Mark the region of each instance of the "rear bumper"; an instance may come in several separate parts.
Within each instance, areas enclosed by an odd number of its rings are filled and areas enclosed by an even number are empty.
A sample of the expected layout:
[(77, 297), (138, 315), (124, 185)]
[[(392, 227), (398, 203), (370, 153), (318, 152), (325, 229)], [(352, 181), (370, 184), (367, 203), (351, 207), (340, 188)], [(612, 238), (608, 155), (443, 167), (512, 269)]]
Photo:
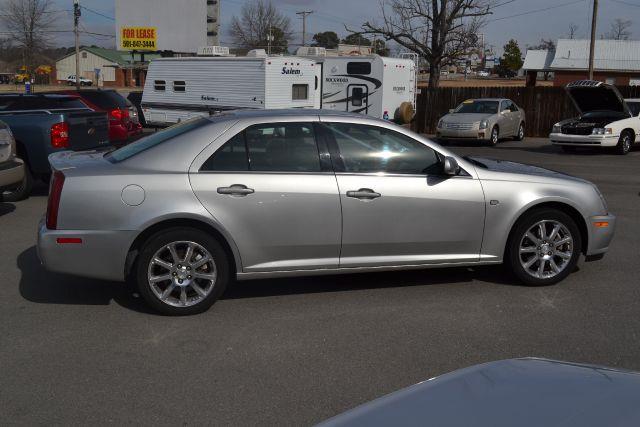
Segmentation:
[(609, 147), (616, 146), (619, 139), (619, 135), (571, 135), (556, 133), (551, 133), (549, 138), (554, 145), (578, 146), (591, 147)]
[(18, 187), (23, 180), (25, 171), (25, 167), (24, 162), (20, 159), (14, 159), (10, 161), (0, 164), (0, 190), (9, 190)]
[[(105, 280), (116, 281), (125, 281), (125, 264), (129, 248), (136, 232), (130, 231), (61, 230), (48, 230), (43, 219), (39, 224), (37, 246), (38, 257), (45, 268), (49, 271)], [(57, 239), (81, 239), (81, 243), (64, 243)]]
[[(616, 217), (610, 214), (609, 215), (595, 216), (589, 218), (588, 226), (589, 238), (587, 252), (586, 254), (587, 258), (598, 259), (598, 255), (602, 255), (607, 252), (615, 233), (616, 221)], [(603, 226), (606, 222), (607, 226)]]

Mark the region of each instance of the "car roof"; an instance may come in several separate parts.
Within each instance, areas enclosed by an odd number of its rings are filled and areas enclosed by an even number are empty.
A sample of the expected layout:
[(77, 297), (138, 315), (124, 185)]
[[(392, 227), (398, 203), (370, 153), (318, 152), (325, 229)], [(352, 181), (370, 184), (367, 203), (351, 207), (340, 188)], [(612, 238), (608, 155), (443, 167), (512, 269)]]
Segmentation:
[(625, 98), (625, 101), (628, 102), (640, 102), (640, 98)]
[(471, 99), (474, 101), (503, 101), (508, 100), (510, 99), (502, 98), (477, 98), (475, 99)]
[(279, 109), (275, 110), (263, 109), (232, 110), (216, 114), (211, 117), (218, 118), (241, 119), (251, 119), (255, 118), (260, 119), (278, 120), (283, 118), (317, 116), (321, 118), (338, 117), (360, 119), (367, 119), (376, 120), (371, 117), (356, 113), (326, 110), (310, 109), (299, 109)]
[(49, 93), (31, 94), (27, 94), (9, 93), (7, 94), (0, 94), (0, 98), (18, 97), (23, 98), (40, 98), (63, 99), (77, 99), (78, 97), (73, 95), (67, 94), (55, 94)]

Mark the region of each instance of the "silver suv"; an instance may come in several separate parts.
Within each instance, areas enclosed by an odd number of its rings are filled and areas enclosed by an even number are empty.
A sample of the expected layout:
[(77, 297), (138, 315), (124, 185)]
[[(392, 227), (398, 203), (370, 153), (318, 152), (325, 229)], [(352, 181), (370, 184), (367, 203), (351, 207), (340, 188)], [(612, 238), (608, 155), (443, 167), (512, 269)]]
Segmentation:
[(586, 181), (532, 166), (474, 158), (462, 158), (400, 126), (362, 116), (311, 110), (247, 111), (191, 120), (147, 137), (104, 156), (101, 152), (56, 153), (49, 158), (54, 170), (47, 214), (39, 228), (38, 253), (49, 270), (109, 280), (133, 279), (148, 304), (165, 314), (189, 314), (203, 311), (213, 304), (233, 277), (239, 280), (279, 277), (506, 263), (523, 283), (534, 285), (553, 284), (570, 274), (582, 253), (595, 259), (607, 251), (616, 224), (596, 186)]

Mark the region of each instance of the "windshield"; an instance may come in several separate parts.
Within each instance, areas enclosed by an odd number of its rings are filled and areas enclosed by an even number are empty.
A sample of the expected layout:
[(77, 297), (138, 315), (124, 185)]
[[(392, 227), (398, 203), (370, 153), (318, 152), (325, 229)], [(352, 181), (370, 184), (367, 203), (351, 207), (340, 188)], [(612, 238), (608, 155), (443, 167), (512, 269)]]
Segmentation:
[(632, 113), (633, 116), (637, 116), (640, 115), (640, 102), (627, 102), (627, 104)]
[(107, 154), (105, 158), (113, 163), (121, 162), (130, 158), (140, 153), (181, 135), (183, 135), (194, 130), (202, 127), (210, 123), (209, 118), (201, 117), (180, 123), (146, 137), (112, 152)]
[(454, 112), (455, 113), (491, 114), (498, 114), (499, 102), (497, 101), (478, 101), (470, 100), (462, 103)]

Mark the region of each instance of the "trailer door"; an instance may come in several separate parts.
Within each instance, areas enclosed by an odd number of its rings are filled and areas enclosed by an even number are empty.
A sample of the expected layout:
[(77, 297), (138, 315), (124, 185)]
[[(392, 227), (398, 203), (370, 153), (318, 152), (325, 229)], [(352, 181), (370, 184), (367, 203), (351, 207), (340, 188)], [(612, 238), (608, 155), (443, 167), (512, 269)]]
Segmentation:
[(368, 102), (369, 98), (368, 87), (369, 86), (365, 85), (354, 84), (348, 86), (348, 90), (347, 111), (352, 112), (363, 113), (368, 114)]

